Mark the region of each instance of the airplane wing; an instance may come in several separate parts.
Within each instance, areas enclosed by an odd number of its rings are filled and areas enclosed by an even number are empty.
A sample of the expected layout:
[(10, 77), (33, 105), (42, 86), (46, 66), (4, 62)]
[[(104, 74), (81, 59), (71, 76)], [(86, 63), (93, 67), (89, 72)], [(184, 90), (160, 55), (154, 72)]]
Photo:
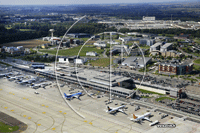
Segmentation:
[(124, 113), (123, 109), (118, 109), (118, 111)]
[(142, 118), (149, 121), (152, 121), (147, 117)]
[(135, 115), (136, 117), (140, 117), (142, 115)]
[(79, 99), (79, 95), (77, 95), (73, 97), (75, 97), (75, 98)]

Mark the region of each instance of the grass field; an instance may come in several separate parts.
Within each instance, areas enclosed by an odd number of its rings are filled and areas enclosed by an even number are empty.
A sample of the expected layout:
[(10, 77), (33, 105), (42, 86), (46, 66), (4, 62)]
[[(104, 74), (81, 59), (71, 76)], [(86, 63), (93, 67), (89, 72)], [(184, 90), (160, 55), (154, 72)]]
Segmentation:
[(140, 46), (141, 49), (150, 49), (150, 46)]
[[(82, 46), (78, 46), (70, 49), (64, 50), (59, 50), (58, 54), (60, 55), (67, 56), (74, 56), (78, 55), (78, 53)], [(96, 53), (100, 54), (105, 50), (100, 49), (96, 49), (96, 47), (88, 47), (84, 46), (80, 52), (79, 56), (86, 56), (86, 52), (93, 51), (98, 52)], [(57, 51), (58, 50), (38, 50), (41, 52), (50, 53), (48, 54), (53, 54), (55, 55)]]
[(193, 63), (200, 64), (200, 59), (198, 59), (193, 61), (195, 62)]
[(163, 95), (163, 94), (150, 91), (141, 89), (138, 90), (143, 93), (147, 93), (154, 94)]
[(166, 97), (161, 97), (154, 100), (159, 101), (166, 99), (175, 100), (174, 98)]
[(18, 29), (21, 31), (34, 31), (36, 30), (28, 29)]
[(193, 69), (199, 71), (200, 71), (200, 66), (198, 65), (193, 65)]
[(110, 63), (110, 59), (108, 58), (101, 58), (101, 59), (94, 61), (90, 61), (90, 64), (93, 66), (98, 66), (107, 67)]
[(18, 130), (20, 128), (17, 126), (13, 126), (13, 127), (9, 125), (3, 124), (5, 123), (0, 122), (0, 133), (13, 132)]
[(39, 40), (33, 39), (32, 40), (28, 40), (22, 41), (13, 42), (1, 44), (1, 46), (5, 46), (9, 47), (12, 46), (17, 47), (18, 46), (22, 46), (26, 48), (32, 48), (42, 44), (49, 43), (48, 41)]

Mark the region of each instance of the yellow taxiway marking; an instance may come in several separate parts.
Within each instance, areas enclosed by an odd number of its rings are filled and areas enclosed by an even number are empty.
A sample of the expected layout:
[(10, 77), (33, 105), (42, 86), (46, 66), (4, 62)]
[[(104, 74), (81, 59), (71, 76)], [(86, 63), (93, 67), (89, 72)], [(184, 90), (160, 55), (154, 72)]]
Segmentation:
[(45, 106), (43, 103), (42, 106)]
[(1, 88), (0, 90), (2, 90)]
[(44, 114), (47, 112), (42, 112)]
[(87, 122), (87, 120), (83, 121), (86, 122)]
[(26, 115), (23, 115), (23, 117), (26, 117)]
[(24, 96), (23, 99), (26, 99)]
[(36, 124), (39, 126), (41, 126), (41, 124)]
[(15, 95), (14, 92), (13, 95)]
[(25, 100), (30, 100), (28, 98)]
[(47, 109), (49, 106), (46, 106)]
[(10, 110), (13, 111), (15, 110)]
[(55, 130), (57, 128), (52, 128), (52, 130)]
[(31, 119), (31, 117), (28, 117), (28, 119)]
[(88, 124), (92, 125), (94, 123), (91, 122)]
[(6, 109), (9, 107), (4, 107)]
[(58, 111), (61, 113), (63, 111)]
[(62, 114), (68, 114), (66, 112)]

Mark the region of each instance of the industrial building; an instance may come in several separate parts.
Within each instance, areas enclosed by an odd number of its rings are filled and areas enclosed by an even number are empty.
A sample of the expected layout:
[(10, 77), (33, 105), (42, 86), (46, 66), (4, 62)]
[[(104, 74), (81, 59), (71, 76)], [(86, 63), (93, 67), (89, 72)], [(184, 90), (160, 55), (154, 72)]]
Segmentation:
[(68, 58), (58, 58), (58, 62), (61, 63), (67, 63), (68, 65), (69, 61)]
[(160, 74), (175, 75), (182, 75), (191, 73), (193, 68), (193, 63), (190, 61), (181, 62), (177, 60), (172, 60), (174, 61), (163, 62), (159, 64), (159, 72)]
[(168, 50), (170, 51), (162, 52), (161, 55), (165, 57), (171, 56), (169, 57), (178, 57), (182, 56), (182, 53), (180, 53), (174, 50)]
[(160, 52), (165, 52), (171, 50), (172, 50), (172, 48), (173, 44), (171, 43), (168, 43), (164, 44), (162, 47), (161, 45)]
[(155, 16), (153, 16), (149, 17), (151, 16), (146, 17), (148, 16), (143, 16), (143, 19), (141, 20), (146, 21), (155, 21)]
[(105, 48), (107, 46), (105, 42), (106, 41), (98, 41), (94, 43), (94, 46), (98, 47), (102, 47)]
[(95, 52), (94, 51), (90, 52), (86, 52), (86, 56), (95, 56), (99, 55)]
[(142, 45), (152, 46), (155, 42), (155, 40), (154, 39), (144, 38), (142, 39), (140, 39), (139, 43)]
[(36, 69), (40, 68), (38, 69), (45, 69), (45, 64), (43, 63), (32, 63), (30, 66), (30, 68)]
[(66, 35), (69, 37), (72, 38), (90, 38), (92, 36), (90, 34), (84, 33), (71, 33)]
[(157, 43), (156, 43), (150, 47), (150, 52), (156, 51), (161, 49), (159, 48), (163, 45), (161, 44), (163, 43), (159, 42)]
[(126, 59), (122, 62), (123, 67), (124, 66), (127, 66), (136, 68), (140, 67), (144, 67), (145, 66), (149, 63), (150, 63), (152, 58), (150, 57), (144, 57), (146, 58), (140, 57), (130, 57)]

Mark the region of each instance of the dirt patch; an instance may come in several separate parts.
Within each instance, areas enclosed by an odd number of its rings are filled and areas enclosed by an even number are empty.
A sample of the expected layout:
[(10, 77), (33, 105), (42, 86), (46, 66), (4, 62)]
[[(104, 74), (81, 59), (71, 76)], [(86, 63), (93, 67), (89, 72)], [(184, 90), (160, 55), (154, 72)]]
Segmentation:
[(1, 44), (1, 46), (5, 46), (9, 47), (12, 46), (17, 47), (18, 46), (22, 46), (26, 48), (33, 48), (37, 46), (42, 44), (49, 43), (48, 41), (39, 40), (35, 39), (31, 39), (33, 40), (28, 40), (13, 42)]
[(19, 133), (26, 130), (27, 129), (27, 125), (24, 123), (20, 121), (15, 118), (8, 115), (2, 112), (0, 112), (0, 121), (8, 125), (13, 126), (19, 126), (19, 127), (18, 131), (11, 132), (14, 133)]

